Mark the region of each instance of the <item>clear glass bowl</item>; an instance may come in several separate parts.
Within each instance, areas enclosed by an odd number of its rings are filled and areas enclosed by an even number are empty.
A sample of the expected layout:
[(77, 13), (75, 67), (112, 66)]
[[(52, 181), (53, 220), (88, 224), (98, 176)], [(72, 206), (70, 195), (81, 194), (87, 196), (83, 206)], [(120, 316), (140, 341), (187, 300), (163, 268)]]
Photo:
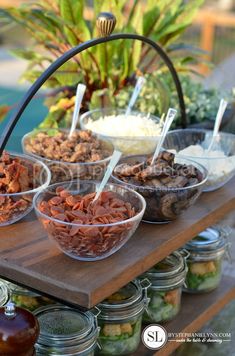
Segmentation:
[[(150, 223), (166, 223), (176, 219), (181, 213), (195, 203), (195, 202), (201, 193), (207, 178), (207, 170), (201, 165), (191, 160), (175, 157), (175, 163), (192, 165), (200, 171), (202, 175), (202, 180), (200, 183), (186, 187), (180, 188), (160, 188), (136, 185), (125, 182), (120, 179), (113, 174), (112, 177), (115, 183), (124, 185), (124, 186), (134, 190), (143, 196), (146, 201), (146, 209), (143, 218), (144, 221)], [(135, 156), (124, 157), (120, 162), (120, 164), (124, 163), (129, 164), (134, 164), (137, 162), (141, 162), (146, 161), (148, 157), (145, 155), (133, 155)]]
[[(206, 167), (208, 171), (208, 179), (202, 191), (213, 191), (221, 187), (229, 181), (235, 175), (235, 135), (227, 133), (220, 132), (216, 143), (215, 144), (215, 149), (221, 148), (227, 157), (226, 158), (220, 157), (192, 156), (180, 154), (177, 156), (184, 158), (190, 158)], [(199, 145), (206, 149), (211, 141), (213, 132), (209, 130), (199, 129), (185, 129), (179, 130), (170, 131), (167, 135), (163, 145), (166, 150), (170, 150), (174, 149), (178, 152), (191, 145)], [(205, 140), (208, 145), (203, 145)]]
[(40, 212), (39, 207), (40, 202), (47, 201), (56, 195), (56, 188), (61, 186), (65, 188), (70, 194), (74, 195), (78, 194), (85, 195), (95, 191), (99, 182), (91, 181), (74, 181), (50, 185), (47, 190), (36, 195), (34, 199), (34, 207), (38, 217), (46, 230), (49, 238), (57, 244), (58, 248), (67, 255), (75, 259), (87, 261), (93, 261), (103, 259), (111, 255), (120, 249), (131, 237), (137, 228), (143, 216), (146, 205), (145, 201), (141, 195), (125, 187), (114, 184), (107, 184), (104, 191), (112, 191), (118, 193), (124, 201), (128, 202), (135, 207), (136, 214), (134, 217), (118, 222), (106, 224), (80, 224), (61, 221)]
[(12, 224), (26, 216), (33, 208), (33, 204), (32, 201), (35, 193), (39, 192), (47, 188), (50, 182), (51, 176), (50, 170), (48, 168), (44, 163), (31, 157), (21, 154), (16, 153), (8, 152), (11, 158), (18, 158), (21, 160), (21, 164), (29, 169), (32, 173), (33, 185), (31, 190), (15, 193), (0, 193), (0, 226), (4, 226)]
[[(49, 159), (35, 154), (31, 152), (27, 149), (27, 141), (36, 133), (31, 132), (22, 137), (22, 148), (25, 154), (29, 155), (45, 163), (49, 168), (51, 172), (51, 183), (62, 182), (75, 179), (81, 179), (101, 180), (105, 174), (106, 168), (111, 158), (113, 151), (113, 145), (109, 141), (105, 140), (101, 140), (104, 149), (110, 150), (110, 156), (98, 161), (92, 162), (74, 162), (74, 163), (63, 161)], [(44, 132), (48, 130), (45, 129), (40, 131)], [(62, 130), (68, 132), (70, 130)]]
[[(104, 132), (98, 132), (87, 126), (89, 121), (95, 121), (105, 116), (118, 115), (125, 115), (125, 110), (114, 108), (101, 108), (99, 109), (91, 110), (81, 115), (80, 120), (80, 125), (82, 129), (89, 129), (96, 134), (101, 138), (110, 140), (115, 148), (121, 151), (124, 155), (145, 154), (149, 154), (153, 152), (160, 136), (135, 136), (133, 131), (130, 132), (130, 136), (119, 136), (115, 135), (115, 129), (113, 129), (111, 125), (109, 126), (113, 133), (110, 135)], [(131, 111), (131, 115), (137, 115), (141, 117), (146, 117), (148, 114), (135, 111)], [(149, 118), (158, 124), (160, 122), (159, 118), (153, 115), (150, 115)]]

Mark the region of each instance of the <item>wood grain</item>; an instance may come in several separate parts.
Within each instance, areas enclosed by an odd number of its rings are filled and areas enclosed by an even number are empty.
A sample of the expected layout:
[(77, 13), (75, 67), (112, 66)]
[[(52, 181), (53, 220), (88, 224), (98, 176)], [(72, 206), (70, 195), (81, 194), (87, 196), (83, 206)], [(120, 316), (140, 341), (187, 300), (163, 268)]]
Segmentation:
[(112, 256), (104, 260), (95, 262), (82, 262), (74, 260), (61, 253), (48, 239), (45, 232), (37, 220), (33, 213), (20, 222), (8, 227), (0, 227), (0, 275), (30, 288), (58, 298), (66, 303), (78, 305), (88, 308), (92, 307), (118, 289), (151, 267), (160, 260), (192, 238), (198, 233), (216, 222), (235, 207), (235, 193), (234, 186), (235, 178), (224, 187), (215, 192), (205, 193), (201, 196), (195, 206), (191, 207), (184, 215), (174, 222), (162, 225), (142, 224), (128, 243)]

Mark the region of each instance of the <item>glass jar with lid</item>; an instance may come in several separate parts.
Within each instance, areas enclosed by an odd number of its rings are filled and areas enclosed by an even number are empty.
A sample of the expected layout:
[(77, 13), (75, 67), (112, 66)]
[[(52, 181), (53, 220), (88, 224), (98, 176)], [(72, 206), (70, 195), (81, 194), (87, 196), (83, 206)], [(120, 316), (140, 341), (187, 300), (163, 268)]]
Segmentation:
[(185, 247), (189, 254), (187, 261), (188, 269), (184, 291), (191, 293), (197, 293), (208, 292), (216, 288), (220, 282), (222, 274), (222, 263), (224, 255), (228, 247), (227, 237), (229, 233), (227, 228), (210, 227), (201, 233), (192, 240), (187, 243)]
[(38, 320), (40, 328), (40, 334), (36, 346), (37, 356), (93, 356), (96, 345), (98, 334), (98, 329), (95, 315), (91, 311), (84, 312), (80, 310), (67, 307), (63, 305), (51, 305), (37, 309), (34, 313)]
[(2, 307), (9, 301), (10, 297), (10, 293), (8, 288), (6, 284), (5, 284), (3, 280), (0, 280), (0, 307)]
[(55, 302), (46, 297), (43, 296), (39, 294), (33, 292), (15, 284), (5, 281), (4, 282), (10, 291), (11, 301), (15, 303), (16, 306), (24, 308), (30, 311), (33, 311), (40, 307), (50, 304), (55, 303)]
[(148, 290), (148, 296), (150, 300), (146, 311), (143, 318), (144, 322), (155, 322), (159, 323), (168, 321), (174, 318), (179, 312), (181, 304), (182, 287), (185, 281), (187, 269), (185, 258), (180, 252), (176, 251), (158, 263), (152, 268), (143, 274), (140, 278), (146, 278), (150, 281), (151, 285)]
[(100, 328), (100, 332), (98, 341), (100, 349), (99, 354), (104, 355), (124, 355), (135, 352), (138, 347), (140, 339), (142, 319), (143, 313), (147, 305), (147, 293), (146, 291), (149, 285), (149, 282), (144, 281), (140, 283), (139, 281), (132, 281), (99, 304), (97, 306), (100, 311), (98, 318), (98, 324)]

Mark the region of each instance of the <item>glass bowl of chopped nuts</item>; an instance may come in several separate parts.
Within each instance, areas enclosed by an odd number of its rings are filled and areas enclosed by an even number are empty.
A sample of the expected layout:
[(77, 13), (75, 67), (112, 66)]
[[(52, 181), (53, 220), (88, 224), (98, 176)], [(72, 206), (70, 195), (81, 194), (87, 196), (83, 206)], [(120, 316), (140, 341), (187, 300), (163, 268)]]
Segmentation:
[(52, 175), (51, 182), (53, 183), (67, 181), (75, 179), (98, 180), (103, 178), (107, 166), (113, 153), (113, 145), (107, 140), (100, 139), (87, 130), (76, 130), (70, 138), (68, 129), (39, 129), (31, 132), (25, 135), (22, 140), (22, 146), (24, 153), (44, 162), (50, 170)]
[(34, 198), (34, 207), (39, 220), (43, 225), (49, 237), (63, 253), (77, 260), (90, 261), (94, 261), (103, 259), (111, 255), (120, 249), (131, 237), (137, 228), (141, 220), (145, 210), (146, 204), (144, 198), (136, 192), (124, 187), (114, 184), (107, 184), (104, 190), (96, 201), (93, 201), (95, 196), (97, 187), (100, 183), (96, 181), (73, 181), (50, 185), (46, 191), (36, 194)]
[(26, 155), (15, 153), (8, 153), (5, 150), (0, 158), (0, 226), (3, 226), (11, 224), (21, 219), (31, 211), (33, 207), (32, 200), (35, 193), (47, 188), (50, 182), (51, 176), (50, 170), (48, 168), (44, 163)]

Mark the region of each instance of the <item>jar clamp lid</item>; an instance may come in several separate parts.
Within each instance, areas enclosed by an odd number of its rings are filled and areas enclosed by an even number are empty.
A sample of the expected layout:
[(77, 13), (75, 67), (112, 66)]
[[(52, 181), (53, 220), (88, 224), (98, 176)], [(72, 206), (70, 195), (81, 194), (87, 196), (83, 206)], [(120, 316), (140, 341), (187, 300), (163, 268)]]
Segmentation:
[(129, 283), (125, 286), (120, 289), (102, 302), (97, 305), (100, 311), (99, 319), (107, 320), (120, 320), (136, 316), (137, 315), (144, 310), (145, 307), (148, 302), (147, 293), (147, 289), (151, 283), (147, 279), (141, 281), (136, 280)]
[(37, 309), (34, 314), (35, 314), (39, 322), (40, 328), (40, 336), (38, 341), (38, 345), (51, 346), (60, 349), (60, 347), (77, 347), (78, 352), (91, 347), (95, 342), (98, 335), (98, 331), (95, 317), (90, 311), (86, 312), (60, 305), (51, 305)]
[(16, 295), (21, 295), (33, 297), (37, 297), (40, 296), (40, 295), (27, 289), (15, 284), (10, 282), (6, 282), (11, 293), (15, 294)]
[(9, 294), (9, 290), (7, 286), (7, 284), (5, 284), (1, 279), (0, 284), (0, 307), (4, 306), (8, 301), (10, 296)]
[(222, 256), (226, 251), (226, 249), (228, 253), (229, 242), (228, 244), (227, 238), (230, 233), (228, 229), (224, 228), (214, 227), (210, 227), (200, 233), (193, 239), (185, 244), (184, 248), (189, 252), (189, 259), (206, 260), (210, 260), (210, 259)]
[(183, 284), (186, 276), (187, 268), (186, 262), (185, 262), (187, 255), (184, 256), (184, 253), (180, 251), (176, 251), (171, 254), (158, 263), (153, 267), (142, 275), (142, 277), (146, 277), (151, 283), (151, 289), (160, 290), (164, 288), (172, 288), (177, 287)]

